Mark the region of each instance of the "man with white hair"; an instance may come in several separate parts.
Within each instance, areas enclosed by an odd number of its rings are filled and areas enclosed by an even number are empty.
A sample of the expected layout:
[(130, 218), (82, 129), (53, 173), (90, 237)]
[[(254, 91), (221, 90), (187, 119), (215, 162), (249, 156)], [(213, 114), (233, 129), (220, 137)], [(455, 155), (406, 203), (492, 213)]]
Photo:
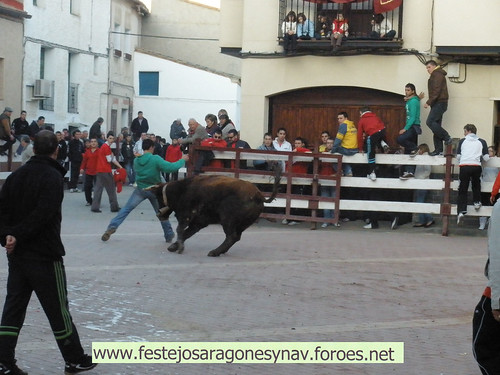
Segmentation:
[(208, 134), (205, 128), (193, 118), (189, 118), (188, 125), (189, 128), (187, 137), (178, 141), (183, 145), (192, 144), (195, 140), (199, 139), (200, 141), (204, 139), (208, 138)]

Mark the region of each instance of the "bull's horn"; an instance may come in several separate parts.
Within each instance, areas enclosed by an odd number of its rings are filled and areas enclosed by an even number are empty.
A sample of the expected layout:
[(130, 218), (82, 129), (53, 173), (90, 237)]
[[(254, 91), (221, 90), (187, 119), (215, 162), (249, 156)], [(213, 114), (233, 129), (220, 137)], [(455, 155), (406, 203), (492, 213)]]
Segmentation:
[(157, 185), (152, 185), (147, 187), (142, 190), (146, 191), (150, 191), (156, 188), (159, 188), (160, 186), (160, 184), (155, 184)]

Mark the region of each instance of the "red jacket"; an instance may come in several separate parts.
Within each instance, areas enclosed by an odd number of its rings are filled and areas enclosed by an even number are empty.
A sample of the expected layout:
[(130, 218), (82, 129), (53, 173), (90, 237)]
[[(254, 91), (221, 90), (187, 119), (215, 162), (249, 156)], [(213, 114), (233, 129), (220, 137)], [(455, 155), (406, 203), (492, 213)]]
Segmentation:
[(97, 173), (111, 173), (112, 170), (110, 162), (107, 160), (107, 156), (113, 156), (113, 153), (110, 147), (107, 143), (105, 143), (99, 148), (98, 152), (97, 161), (97, 170), (96, 168)]
[(179, 144), (176, 145), (171, 145), (167, 148), (165, 156), (165, 160), (169, 162), (176, 162), (182, 158), (182, 151)]
[[(299, 162), (294, 162), (292, 166), (292, 172), (294, 173), (307, 174), (308, 172), (309, 163), (308, 162), (298, 161)], [(296, 152), (299, 153), (311, 153), (310, 149), (300, 147), (293, 150)]]
[[(206, 139), (205, 139), (201, 142), (200, 146), (219, 148), (225, 148), (227, 147), (227, 143), (225, 140), (221, 139), (208, 138)], [(222, 160), (221, 160), (214, 159), (210, 161), (209, 166), (219, 168), (224, 168), (224, 164)]]
[(97, 160), (99, 153), (99, 149), (96, 149), (93, 153), (90, 148), (88, 148), (83, 155), (83, 159), (81, 164), (80, 169), (83, 169), (87, 175), (91, 175), (93, 176), (97, 174)]
[(360, 152), (363, 151), (364, 142), (363, 141), (363, 134), (365, 133), (370, 136), (383, 129), (386, 129), (384, 124), (379, 117), (372, 112), (368, 111), (368, 112), (363, 113), (358, 123), (358, 147)]
[(500, 188), (500, 173), (499, 173), (496, 178), (492, 189), (491, 195), (492, 199), (493, 197), (494, 199), (499, 192)]

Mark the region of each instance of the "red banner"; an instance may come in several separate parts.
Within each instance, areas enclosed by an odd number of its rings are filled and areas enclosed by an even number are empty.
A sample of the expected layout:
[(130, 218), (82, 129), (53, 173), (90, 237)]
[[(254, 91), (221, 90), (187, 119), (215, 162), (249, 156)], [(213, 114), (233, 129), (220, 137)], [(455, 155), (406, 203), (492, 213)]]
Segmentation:
[(383, 13), (394, 10), (395, 9), (402, 5), (402, 0), (374, 0), (374, 13), (377, 14)]

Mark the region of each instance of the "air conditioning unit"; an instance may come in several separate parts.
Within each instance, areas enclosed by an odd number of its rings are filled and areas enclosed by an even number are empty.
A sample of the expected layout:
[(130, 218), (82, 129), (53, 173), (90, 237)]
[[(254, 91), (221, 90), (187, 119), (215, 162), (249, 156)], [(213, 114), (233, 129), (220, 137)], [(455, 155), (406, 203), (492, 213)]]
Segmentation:
[(37, 79), (36, 81), (35, 79), (35, 84), (33, 90), (33, 96), (36, 97), (40, 97), (47, 98), (51, 97), (52, 83), (53, 81), (49, 80)]

